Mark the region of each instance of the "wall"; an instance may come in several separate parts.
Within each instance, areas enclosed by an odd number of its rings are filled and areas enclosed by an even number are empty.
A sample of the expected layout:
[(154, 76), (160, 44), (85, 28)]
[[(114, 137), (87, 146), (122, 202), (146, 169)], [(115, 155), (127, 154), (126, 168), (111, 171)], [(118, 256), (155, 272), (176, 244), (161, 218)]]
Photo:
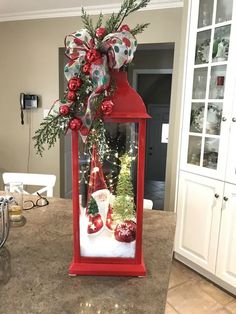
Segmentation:
[[(57, 178), (57, 182), (55, 194), (59, 195), (60, 178), (59, 145), (59, 141), (51, 151), (46, 150), (43, 157), (36, 155), (31, 137), (39, 126), (43, 116), (43, 109), (50, 107), (54, 100), (58, 98), (59, 90), (58, 48), (62, 47), (65, 35), (82, 27), (81, 20), (79, 17), (64, 18), (6, 22), (0, 23), (0, 38), (1, 42), (0, 59), (0, 67), (1, 71), (0, 82), (0, 86), (1, 90), (0, 95), (1, 121), (0, 126), (0, 172), (6, 171), (50, 173), (56, 174)], [(151, 23), (147, 30), (138, 36), (138, 43), (150, 43), (175, 42), (175, 54), (172, 91), (173, 89), (172, 108), (176, 106), (175, 101), (175, 97), (177, 93), (177, 80), (179, 68), (178, 64), (179, 52), (180, 30), (182, 11), (181, 7), (176, 9), (160, 10), (139, 12), (130, 16), (126, 22), (132, 27), (137, 23), (147, 22)], [(40, 95), (41, 99), (41, 108), (26, 114), (26, 123), (22, 126), (20, 122), (19, 96), (21, 92), (30, 93)], [(30, 157), (28, 152), (30, 146)]]
[(186, 37), (188, 25), (188, 18), (189, 0), (184, 0), (184, 6), (182, 12), (182, 19), (179, 31), (181, 35), (177, 43), (178, 45), (175, 51), (175, 60), (174, 69), (176, 69), (172, 89), (172, 99), (171, 103), (175, 105), (171, 107), (170, 116), (170, 120), (171, 122), (169, 132), (169, 139), (167, 155), (167, 163), (165, 201), (165, 210), (174, 210), (176, 206), (177, 196), (178, 173), (179, 161), (180, 144), (181, 136), (182, 107), (182, 95), (185, 69)]

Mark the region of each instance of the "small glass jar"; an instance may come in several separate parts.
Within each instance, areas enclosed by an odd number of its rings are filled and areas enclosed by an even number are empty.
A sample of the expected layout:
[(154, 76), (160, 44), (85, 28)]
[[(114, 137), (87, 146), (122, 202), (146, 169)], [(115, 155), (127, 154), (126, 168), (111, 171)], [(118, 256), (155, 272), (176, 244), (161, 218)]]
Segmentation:
[(5, 185), (5, 191), (6, 197), (13, 197), (13, 199), (11, 203), (9, 205), (9, 212), (10, 222), (14, 223), (12, 224), (22, 223), (23, 219), (23, 183), (19, 182), (10, 182), (6, 184)]

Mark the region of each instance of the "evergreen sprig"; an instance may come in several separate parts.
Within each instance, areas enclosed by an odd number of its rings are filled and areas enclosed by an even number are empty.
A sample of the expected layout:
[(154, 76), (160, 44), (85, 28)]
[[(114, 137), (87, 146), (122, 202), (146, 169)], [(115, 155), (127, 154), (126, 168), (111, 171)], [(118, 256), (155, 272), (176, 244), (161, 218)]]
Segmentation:
[(118, 13), (117, 14), (113, 13), (110, 18), (106, 21), (105, 27), (107, 31), (107, 33), (110, 33), (114, 31), (117, 31), (122, 24), (125, 18), (132, 13), (138, 10), (147, 6), (150, 1), (151, 0), (142, 0), (139, 2), (136, 0), (124, 0)]
[[(132, 13), (139, 10), (140, 9), (146, 7), (150, 1), (151, 0), (143, 0), (139, 1), (135, 0), (124, 0), (118, 13), (112, 13), (110, 18), (106, 20), (105, 26), (107, 34), (117, 31), (122, 24), (125, 18)], [(85, 27), (93, 39), (95, 36), (96, 29), (102, 26), (103, 19), (103, 15), (101, 12), (96, 23), (95, 27), (93, 26), (93, 22), (89, 15), (86, 12), (84, 8), (82, 8), (82, 13), (81, 18), (83, 23)], [(133, 30), (132, 34), (134, 35), (142, 32), (148, 25), (149, 24), (143, 24), (139, 25), (139, 23)]]
[(138, 34), (143, 32), (145, 28), (146, 28), (148, 27), (150, 23), (145, 23), (141, 24), (137, 24), (136, 27), (130, 30), (130, 33), (134, 36)]
[(91, 17), (90, 19), (90, 17), (86, 12), (84, 8), (82, 8), (82, 13), (81, 18), (83, 23), (85, 27), (88, 31), (92, 38), (96, 37), (95, 36), (95, 30), (93, 26), (93, 22)]
[(104, 14), (100, 13), (95, 27), (95, 30), (102, 26), (103, 19), (103, 15)]
[(35, 144), (34, 146), (39, 154), (42, 156), (43, 150), (44, 152), (44, 147), (45, 143), (49, 145), (48, 146), (49, 150), (52, 146), (54, 146), (57, 140), (61, 135), (66, 133), (67, 126), (69, 122), (70, 118), (69, 116), (65, 117), (60, 115), (56, 115), (50, 114), (46, 117), (45, 117), (38, 130), (36, 130), (33, 140), (35, 140)]

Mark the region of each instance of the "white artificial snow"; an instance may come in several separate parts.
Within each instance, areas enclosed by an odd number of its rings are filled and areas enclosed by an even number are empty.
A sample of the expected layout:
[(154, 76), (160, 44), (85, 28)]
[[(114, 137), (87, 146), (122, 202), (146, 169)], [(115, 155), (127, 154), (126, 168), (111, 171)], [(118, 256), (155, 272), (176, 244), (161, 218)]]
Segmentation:
[(120, 242), (115, 239), (114, 233), (108, 230), (105, 225), (106, 221), (106, 215), (108, 208), (109, 202), (105, 201), (98, 204), (99, 212), (102, 217), (104, 225), (102, 229), (98, 233), (94, 234), (88, 234), (87, 231), (88, 222), (88, 218), (85, 214), (85, 209), (81, 208), (80, 223), (80, 242), (81, 256), (94, 257), (118, 257), (135, 258), (135, 251), (136, 241), (129, 243)]

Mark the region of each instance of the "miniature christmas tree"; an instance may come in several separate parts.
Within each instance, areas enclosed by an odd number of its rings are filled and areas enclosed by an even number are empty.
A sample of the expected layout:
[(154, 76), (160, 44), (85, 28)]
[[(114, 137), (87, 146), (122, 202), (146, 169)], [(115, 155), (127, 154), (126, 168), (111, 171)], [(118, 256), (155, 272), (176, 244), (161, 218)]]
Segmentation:
[(90, 214), (94, 216), (97, 214), (98, 214), (99, 211), (98, 206), (94, 198), (92, 197), (91, 197), (89, 202), (88, 209), (88, 214)]
[(117, 189), (117, 193), (113, 206), (113, 217), (116, 221), (121, 222), (125, 221), (126, 220), (134, 219), (135, 215), (135, 210), (134, 197), (133, 188), (131, 180), (131, 176), (130, 171), (132, 158), (127, 155), (129, 154), (125, 154), (120, 158), (121, 162), (121, 168), (118, 179)]
[(102, 231), (103, 226), (103, 222), (100, 214), (99, 213), (98, 205), (97, 204), (96, 200), (92, 197), (91, 196), (88, 206), (88, 211), (89, 217), (87, 229), (87, 233), (90, 234), (98, 234), (101, 229)]

